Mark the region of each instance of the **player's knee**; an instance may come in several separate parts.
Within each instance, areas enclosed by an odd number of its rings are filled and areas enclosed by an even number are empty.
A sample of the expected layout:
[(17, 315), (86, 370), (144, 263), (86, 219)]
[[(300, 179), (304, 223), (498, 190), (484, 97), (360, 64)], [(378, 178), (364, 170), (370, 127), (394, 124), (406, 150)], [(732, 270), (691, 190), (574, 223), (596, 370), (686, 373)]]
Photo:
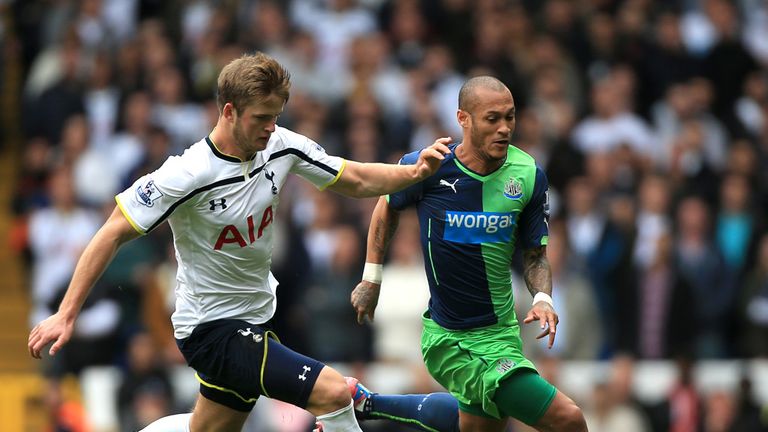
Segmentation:
[(346, 407), (351, 404), (351, 396), (349, 388), (344, 380), (342, 379), (339, 381), (335, 380), (328, 388), (327, 395), (327, 404), (331, 407), (331, 411), (335, 411)]
[(553, 431), (576, 432), (586, 432), (587, 428), (585, 419), (581, 410), (575, 403), (570, 403), (562, 408), (554, 423)]
[(310, 394), (306, 409), (317, 416), (318, 415), (327, 414), (351, 406), (352, 399), (350, 390), (343, 376), (333, 369), (329, 367), (324, 367), (320, 372)]
[(585, 419), (581, 410), (574, 402), (559, 393), (558, 397), (542, 419), (535, 425), (536, 429), (545, 432), (586, 432), (587, 428)]
[(335, 376), (337, 374), (328, 374), (316, 383), (311, 395), (307, 409), (316, 415), (330, 413), (344, 408), (350, 406), (351, 402), (351, 396), (349, 388), (341, 375)]

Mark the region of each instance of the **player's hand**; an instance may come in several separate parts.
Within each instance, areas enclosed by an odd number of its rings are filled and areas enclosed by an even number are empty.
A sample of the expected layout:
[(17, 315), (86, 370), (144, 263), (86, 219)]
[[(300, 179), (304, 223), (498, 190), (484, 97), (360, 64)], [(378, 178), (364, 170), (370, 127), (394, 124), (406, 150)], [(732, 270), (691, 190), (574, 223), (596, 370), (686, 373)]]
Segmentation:
[(450, 150), (447, 146), (453, 139), (449, 137), (443, 137), (437, 139), (430, 147), (426, 148), (420, 152), (418, 160), (416, 164), (417, 173), (417, 177), (422, 180), (434, 174), (440, 167), (441, 161), (445, 159), (445, 155), (449, 154)]
[(54, 342), (49, 351), (49, 355), (53, 356), (69, 341), (74, 330), (74, 319), (68, 318), (58, 312), (44, 320), (34, 327), (30, 333), (28, 341), (28, 349), (30, 354), (33, 358), (40, 359), (40, 354), (42, 349), (51, 342)]
[(380, 291), (380, 284), (376, 284), (368, 281), (361, 281), (354, 289), (351, 294), (351, 303), (356, 312), (358, 324), (363, 324), (366, 315), (370, 321), (373, 321), (376, 307), (378, 302)]
[(543, 301), (535, 303), (523, 321), (526, 325), (527, 324), (539, 319), (542, 331), (536, 338), (537, 340), (549, 335), (548, 348), (551, 349), (554, 343), (556, 334), (556, 327), (559, 322), (559, 318), (553, 307), (549, 304)]

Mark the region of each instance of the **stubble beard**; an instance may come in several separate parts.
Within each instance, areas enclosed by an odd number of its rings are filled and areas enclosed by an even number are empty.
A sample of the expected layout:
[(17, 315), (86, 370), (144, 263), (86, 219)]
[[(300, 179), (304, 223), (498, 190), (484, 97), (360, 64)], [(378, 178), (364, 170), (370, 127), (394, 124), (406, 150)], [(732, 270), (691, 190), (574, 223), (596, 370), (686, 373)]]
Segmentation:
[(237, 146), (248, 156), (251, 156), (257, 152), (264, 149), (259, 148), (256, 144), (256, 140), (249, 139), (247, 135), (244, 132), (240, 120), (237, 120), (233, 129), (233, 137)]
[[(486, 143), (490, 137), (483, 136), (473, 125), (470, 130), (470, 134), (475, 150), (480, 158), (489, 162), (500, 162), (506, 158), (506, 151), (501, 157), (495, 157), (488, 149), (496, 144), (492, 142)], [(509, 145), (510, 139), (506, 139)]]

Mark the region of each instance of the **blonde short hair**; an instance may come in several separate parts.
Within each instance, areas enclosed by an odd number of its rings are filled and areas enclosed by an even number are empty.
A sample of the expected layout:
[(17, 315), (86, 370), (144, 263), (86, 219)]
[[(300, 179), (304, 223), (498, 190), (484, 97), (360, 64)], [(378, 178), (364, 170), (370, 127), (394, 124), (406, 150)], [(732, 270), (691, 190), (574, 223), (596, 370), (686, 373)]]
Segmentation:
[(217, 104), (220, 112), (226, 103), (231, 103), (236, 110), (241, 110), (259, 98), (275, 94), (287, 101), (290, 93), (290, 75), (284, 67), (273, 58), (261, 52), (257, 52), (253, 54), (246, 54), (232, 61), (224, 67), (219, 75), (217, 85)]

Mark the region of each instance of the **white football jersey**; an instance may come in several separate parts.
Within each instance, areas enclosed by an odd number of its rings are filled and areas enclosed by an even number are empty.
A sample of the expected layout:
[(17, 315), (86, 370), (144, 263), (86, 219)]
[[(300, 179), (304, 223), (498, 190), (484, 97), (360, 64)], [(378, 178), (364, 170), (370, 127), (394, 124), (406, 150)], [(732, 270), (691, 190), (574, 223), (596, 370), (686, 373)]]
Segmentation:
[(277, 126), (266, 147), (247, 162), (221, 153), (208, 137), (192, 145), (180, 156), (172, 156), (155, 172), (145, 175), (116, 197), (119, 208), (137, 231), (147, 233), (167, 219), (173, 232), (177, 263), (176, 309), (172, 317), (176, 338), (187, 338), (197, 324), (223, 318), (240, 319), (259, 325), (271, 319), (275, 311), (277, 282), (270, 271), (273, 242), (273, 221), (279, 199), (279, 193), (289, 173), (298, 174), (322, 190), (337, 181), (341, 174), (345, 163), (343, 159), (326, 154), (318, 144), (304, 136)]

